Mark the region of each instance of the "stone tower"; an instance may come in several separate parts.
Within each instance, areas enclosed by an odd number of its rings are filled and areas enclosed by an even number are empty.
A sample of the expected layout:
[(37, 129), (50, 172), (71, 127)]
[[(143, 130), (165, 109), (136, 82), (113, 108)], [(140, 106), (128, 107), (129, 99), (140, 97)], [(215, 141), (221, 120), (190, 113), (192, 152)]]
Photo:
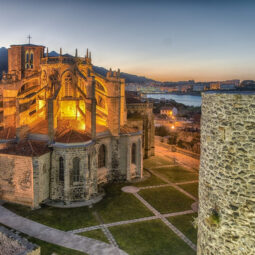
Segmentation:
[(203, 94), (202, 100), (201, 155), (199, 185), (199, 206), (198, 229), (198, 255), (228, 255), (255, 254), (255, 93), (239, 92), (208, 92)]

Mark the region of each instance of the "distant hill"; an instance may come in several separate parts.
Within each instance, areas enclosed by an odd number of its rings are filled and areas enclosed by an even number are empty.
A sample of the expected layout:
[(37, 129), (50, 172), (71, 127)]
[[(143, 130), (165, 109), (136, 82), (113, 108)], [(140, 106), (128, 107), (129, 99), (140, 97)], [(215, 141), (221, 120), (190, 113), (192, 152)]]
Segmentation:
[[(147, 77), (139, 76), (122, 72), (121, 73), (121, 78), (125, 78), (126, 82), (129, 83), (140, 83), (155, 82), (154, 80), (146, 78)], [(1, 49), (0, 47), (0, 78), (3, 71), (8, 71), (8, 52), (7, 48), (2, 47)], [(94, 66), (93, 65), (94, 70), (99, 74), (106, 76), (106, 74), (108, 70), (102, 67)], [(48, 56), (55, 57), (60, 56), (58, 55), (60, 54), (55, 51), (51, 51)], [(63, 56), (70, 56), (72, 55), (66, 54)]]

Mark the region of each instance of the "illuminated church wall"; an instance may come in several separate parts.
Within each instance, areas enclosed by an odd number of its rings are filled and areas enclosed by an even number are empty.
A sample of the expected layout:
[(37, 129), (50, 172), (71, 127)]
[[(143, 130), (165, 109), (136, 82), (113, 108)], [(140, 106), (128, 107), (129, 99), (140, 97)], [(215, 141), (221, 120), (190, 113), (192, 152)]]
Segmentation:
[[(38, 207), (41, 202), (48, 199), (65, 201), (65, 203), (90, 199), (100, 192), (100, 187), (107, 182), (129, 180), (142, 177), (142, 140), (141, 133), (138, 129), (127, 127), (127, 114), (125, 98), (125, 80), (120, 78), (120, 72), (108, 71), (106, 78), (93, 71), (89, 52), (84, 58), (67, 56), (51, 57), (42, 54), (44, 47), (40, 46), (24, 45), (22, 46), (12, 46), (9, 50), (9, 71), (0, 82), (3, 89), (3, 116), (4, 130), (0, 130), (0, 139), (3, 143), (0, 153), (11, 155), (14, 161), (22, 159), (31, 162), (30, 172), (33, 184), (30, 191), (30, 202), (24, 202), (20, 198), (17, 203), (28, 204), (32, 207)], [(22, 173), (22, 169), (17, 165), (12, 174)], [(9, 196), (7, 200), (12, 201), (15, 197)], [(9, 186), (8, 189), (15, 191), (15, 187)], [(3, 156), (0, 160), (0, 164), (4, 160)], [(40, 141), (39, 145), (32, 143)]]

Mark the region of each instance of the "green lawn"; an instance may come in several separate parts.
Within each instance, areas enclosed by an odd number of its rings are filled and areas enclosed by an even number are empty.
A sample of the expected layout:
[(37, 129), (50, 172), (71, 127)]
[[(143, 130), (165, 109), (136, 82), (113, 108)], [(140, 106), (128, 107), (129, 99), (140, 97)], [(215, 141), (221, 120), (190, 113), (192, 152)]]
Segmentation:
[(173, 160), (171, 159), (167, 159), (163, 157), (157, 156), (153, 156), (148, 159), (146, 159), (143, 161), (143, 165), (144, 167), (149, 169), (163, 165), (169, 165), (173, 164)]
[(154, 169), (152, 170), (159, 173), (164, 176), (170, 181), (174, 183), (186, 181), (191, 181), (196, 180), (198, 179), (198, 175), (185, 169), (184, 167), (180, 166), (175, 166), (171, 167), (165, 167)]
[(192, 223), (197, 216), (197, 213), (192, 213), (194, 214), (189, 214), (172, 217), (169, 217), (168, 220), (175, 226), (186, 236), (195, 244), (197, 243), (197, 231), (194, 227)]
[(96, 239), (103, 242), (109, 243), (109, 242), (105, 235), (101, 229), (98, 229), (94, 230), (81, 233), (78, 234), (89, 238)]
[(135, 183), (132, 183), (132, 186), (141, 187), (149, 186), (153, 186), (157, 185), (166, 184), (166, 183), (154, 175), (149, 173), (145, 170), (144, 169), (144, 173), (150, 175), (150, 177), (149, 177), (143, 181)]
[(131, 224), (112, 227), (110, 229), (111, 233), (112, 233), (121, 249), (125, 251), (130, 255), (195, 255), (195, 252), (185, 243), (168, 228), (164, 223), (159, 220), (151, 220), (153, 221), (135, 223)]
[(105, 187), (106, 197), (105, 195), (104, 199), (97, 204), (94, 205), (94, 208), (100, 216), (105, 223), (115, 222), (118, 221), (127, 220), (145, 217), (153, 215), (141, 202), (131, 194), (122, 192), (120, 188), (129, 184), (112, 184)]
[(184, 194), (172, 187), (162, 187), (160, 188), (156, 188), (143, 190), (139, 191), (139, 194), (149, 203), (156, 209), (161, 213), (169, 213), (183, 211), (192, 209), (191, 208), (191, 204), (195, 201), (188, 197)]
[(31, 210), (29, 207), (7, 203), (3, 205), (8, 209), (22, 216), (43, 224), (51, 227), (66, 231), (80, 228), (87, 227), (99, 224), (95, 218), (92, 214), (92, 210), (87, 207), (71, 208), (58, 208), (50, 207), (46, 206), (40, 209), (36, 210)]
[(198, 198), (198, 183), (189, 183), (191, 184), (187, 184), (177, 185), (180, 187), (184, 190), (186, 191), (195, 197)]

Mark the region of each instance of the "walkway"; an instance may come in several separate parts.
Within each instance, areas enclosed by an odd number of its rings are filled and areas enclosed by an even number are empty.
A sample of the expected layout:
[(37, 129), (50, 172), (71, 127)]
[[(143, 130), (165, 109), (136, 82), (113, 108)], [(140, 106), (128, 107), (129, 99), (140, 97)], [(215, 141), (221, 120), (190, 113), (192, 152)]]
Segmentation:
[(41, 240), (61, 246), (86, 253), (90, 255), (128, 255), (125, 252), (113, 246), (97, 240), (88, 238), (70, 233), (58, 230), (38, 223), (22, 217), (15, 214), (0, 205), (0, 223), (5, 225), (18, 231)]
[[(177, 164), (182, 165), (188, 169), (192, 170), (200, 168), (199, 167), (199, 159), (196, 159), (186, 155), (176, 152), (172, 152), (170, 148), (172, 147), (167, 144), (163, 143), (162, 143), (156, 140), (155, 141), (155, 155), (158, 156), (165, 156), (165, 157), (174, 159), (174, 160)], [(199, 173), (197, 172), (199, 171), (195, 170), (196, 173)]]

